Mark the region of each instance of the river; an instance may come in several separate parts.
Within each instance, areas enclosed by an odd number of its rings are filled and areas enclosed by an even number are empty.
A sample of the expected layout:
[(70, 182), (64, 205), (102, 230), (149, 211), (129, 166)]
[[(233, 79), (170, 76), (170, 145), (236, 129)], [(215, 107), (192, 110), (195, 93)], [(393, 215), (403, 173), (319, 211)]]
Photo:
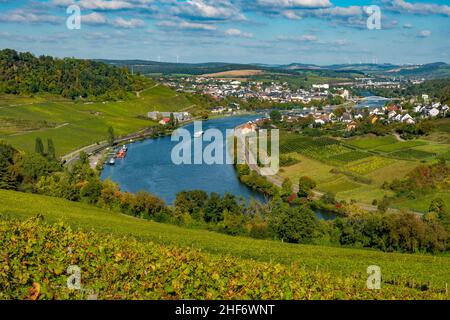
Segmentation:
[(391, 100), (387, 98), (378, 96), (371, 96), (369, 92), (367, 96), (365, 96), (363, 100), (356, 104), (354, 108), (356, 109), (367, 108), (372, 109), (384, 107), (385, 104)]
[[(222, 195), (229, 193), (248, 201), (253, 198), (262, 202), (266, 201), (263, 196), (244, 185), (240, 182), (233, 165), (209, 165), (205, 164), (197, 165), (174, 165), (171, 159), (172, 148), (179, 142), (172, 142), (170, 136), (140, 141), (129, 144), (126, 159), (117, 159), (114, 166), (105, 166), (101, 176), (103, 181), (108, 178), (120, 185), (121, 190), (134, 193), (143, 190), (147, 191), (161, 198), (168, 204), (172, 204), (176, 198), (176, 194), (182, 191), (197, 190), (203, 190), (209, 193), (214, 192)], [(225, 137), (225, 129), (233, 129), (237, 126), (260, 117), (253, 114), (253, 116), (242, 116), (226, 117), (202, 122), (202, 130), (219, 129)], [(329, 220), (335, 218), (333, 214), (316, 210), (316, 216), (320, 219)], [(192, 146), (192, 158), (207, 146), (210, 142), (203, 142), (203, 149), (195, 152)], [(190, 124), (184, 127), (194, 136), (194, 125)], [(227, 152), (225, 145), (223, 153)]]
[[(144, 190), (158, 196), (171, 205), (174, 201), (178, 192), (192, 190), (203, 190), (209, 193), (214, 192), (223, 195), (228, 192), (238, 197), (242, 197), (247, 200), (254, 198), (260, 201), (264, 201), (263, 197), (240, 182), (233, 166), (228, 164), (218, 165), (209, 165), (205, 164), (197, 165), (174, 165), (171, 160), (171, 153), (173, 148), (179, 142), (171, 142), (171, 136), (149, 139), (129, 144), (126, 158), (122, 160), (117, 159), (115, 166), (105, 166), (102, 175), (102, 180), (108, 178), (118, 183), (123, 191), (135, 192)], [(202, 130), (219, 129), (225, 137), (225, 130), (233, 128), (248, 121), (255, 119), (259, 116), (234, 116), (204, 121)], [(184, 127), (194, 136), (194, 125), (190, 124)], [(192, 146), (192, 157), (204, 151), (199, 149), (195, 151)], [(203, 142), (203, 149), (210, 143)]]

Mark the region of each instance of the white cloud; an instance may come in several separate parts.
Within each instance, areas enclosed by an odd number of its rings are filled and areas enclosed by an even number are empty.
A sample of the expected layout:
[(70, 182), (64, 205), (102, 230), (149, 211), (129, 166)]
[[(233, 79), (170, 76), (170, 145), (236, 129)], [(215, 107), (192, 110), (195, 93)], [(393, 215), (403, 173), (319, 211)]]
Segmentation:
[(184, 21), (163, 21), (156, 24), (157, 26), (165, 28), (181, 29), (188, 30), (210, 31), (213, 31), (217, 30), (217, 27), (211, 24), (203, 23), (199, 23)]
[(107, 1), (103, 0), (81, 0), (79, 3), (80, 6), (86, 9), (99, 10), (115, 10), (128, 9), (133, 8), (133, 4), (129, 2), (126, 1), (116, 0)]
[(184, 21), (179, 24), (180, 29), (181, 28), (184, 29), (203, 30), (208, 30), (212, 31), (217, 29), (217, 27), (213, 25), (208, 24), (196, 23), (188, 22)]
[(428, 30), (422, 30), (419, 34), (418, 36), (422, 38), (426, 38), (431, 36), (432, 34), (432, 32)]
[(120, 28), (124, 28), (128, 29), (137, 28), (145, 26), (145, 22), (143, 20), (139, 19), (134, 19), (126, 20), (122, 18), (118, 18), (114, 20), (113, 25)]
[(173, 2), (172, 4), (173, 6), (170, 11), (174, 14), (183, 18), (196, 19), (223, 20), (246, 20), (245, 16), (241, 13), (239, 8), (227, 0), (214, 0), (216, 1), (208, 0), (189, 0), (184, 2)]
[(429, 3), (410, 3), (403, 0), (384, 0), (390, 10), (406, 13), (419, 14), (424, 14), (422, 15), (431, 14), (439, 14), (443, 15), (450, 16), (450, 6), (446, 5), (441, 5)]
[(410, 29), (413, 28), (413, 25), (409, 23), (406, 23), (402, 26), (406, 29)]
[(225, 34), (226, 36), (235, 37), (252, 38), (253, 36), (253, 34), (251, 33), (244, 32), (238, 29), (232, 28), (227, 30), (226, 29)]
[(311, 35), (293, 36), (286, 36), (282, 35), (277, 37), (277, 40), (281, 41), (285, 41), (304, 42), (314, 42), (318, 41), (318, 39), (315, 35)]
[(55, 5), (64, 7), (73, 4), (77, 4), (83, 9), (108, 11), (129, 9), (136, 8), (146, 8), (150, 4), (154, 2), (153, 0), (81, 0), (77, 1), (73, 0), (54, 0), (51, 2)]
[(23, 23), (49, 23), (54, 24), (59, 23), (63, 21), (63, 19), (59, 17), (50, 15), (40, 12), (35, 12), (27, 11), (20, 9), (16, 9), (18, 10), (11, 11), (0, 15), (0, 21), (8, 22)]
[(298, 20), (302, 19), (301, 15), (299, 15), (296, 11), (290, 10), (284, 10), (286, 11), (282, 11), (281, 14), (282, 16), (292, 20)]
[(81, 18), (81, 22), (83, 23), (95, 25), (99, 25), (106, 24), (107, 22), (107, 18), (103, 15), (99, 13), (95, 12), (93, 12), (91, 13), (86, 15), (82, 15)]
[(325, 8), (333, 6), (329, 0), (257, 0), (257, 4), (264, 7), (279, 8)]

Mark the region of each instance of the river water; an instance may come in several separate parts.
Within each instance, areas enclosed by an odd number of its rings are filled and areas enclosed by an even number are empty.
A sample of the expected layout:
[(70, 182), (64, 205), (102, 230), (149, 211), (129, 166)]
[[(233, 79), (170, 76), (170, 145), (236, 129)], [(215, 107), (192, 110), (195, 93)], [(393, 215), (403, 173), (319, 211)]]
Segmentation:
[[(175, 165), (171, 160), (171, 153), (173, 148), (178, 142), (171, 142), (171, 136), (149, 139), (129, 144), (126, 158), (122, 160), (117, 159), (115, 166), (105, 166), (102, 175), (102, 180), (108, 178), (118, 183), (123, 191), (135, 192), (144, 190), (158, 196), (171, 205), (175, 199), (178, 192), (192, 190), (203, 190), (208, 193), (215, 192), (222, 195), (228, 192), (238, 197), (242, 197), (248, 200), (252, 198), (263, 201), (263, 197), (240, 182), (233, 166), (228, 164), (218, 165), (209, 165), (205, 164), (197, 165)], [(241, 124), (257, 118), (257, 116), (237, 116), (210, 120), (202, 123), (203, 131), (214, 128), (220, 130), (225, 137), (225, 129), (232, 129)], [(203, 149), (194, 150), (192, 145), (192, 157), (201, 152), (211, 142), (203, 142)], [(194, 136), (194, 125), (190, 124), (184, 127)], [(224, 154), (228, 151), (224, 145)]]
[[(125, 159), (117, 159), (114, 166), (105, 166), (101, 176), (103, 181), (108, 178), (120, 185), (121, 190), (134, 193), (142, 190), (147, 191), (161, 198), (168, 204), (172, 204), (176, 198), (176, 194), (182, 191), (197, 190), (203, 190), (209, 193), (214, 192), (222, 195), (229, 193), (248, 201), (253, 198), (262, 202), (266, 201), (263, 196), (244, 185), (240, 182), (233, 165), (209, 165), (205, 164), (197, 165), (174, 165), (171, 159), (172, 148), (179, 143), (171, 140), (171, 136), (135, 142), (127, 145), (128, 151)], [(234, 116), (206, 121), (202, 122), (202, 130), (219, 129), (225, 137), (226, 129), (233, 129), (237, 126), (259, 117), (257, 116)], [(328, 220), (336, 218), (333, 214), (316, 210), (316, 215), (319, 219)], [(204, 149), (211, 142), (203, 142), (203, 149), (195, 150), (192, 145), (192, 159), (197, 153), (202, 153)], [(184, 127), (194, 136), (194, 125), (190, 124)], [(224, 145), (224, 155), (227, 149)]]

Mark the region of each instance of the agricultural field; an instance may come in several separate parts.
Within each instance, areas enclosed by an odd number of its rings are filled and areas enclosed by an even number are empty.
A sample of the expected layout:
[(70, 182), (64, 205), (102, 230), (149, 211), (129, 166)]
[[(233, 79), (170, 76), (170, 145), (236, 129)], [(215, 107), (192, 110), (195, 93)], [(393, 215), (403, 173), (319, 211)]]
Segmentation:
[(362, 187), (362, 185), (346, 177), (341, 177), (333, 181), (320, 184), (320, 189), (323, 191), (327, 192), (331, 192), (335, 194), (352, 190)]
[(6, 95), (0, 96), (0, 124), (8, 124), (0, 128), (0, 140), (5, 140), (20, 149), (27, 151), (34, 151), (35, 137), (40, 137), (45, 141), (49, 138), (53, 138), (58, 156), (64, 155), (78, 148), (98, 142), (106, 139), (108, 126), (113, 126), (116, 136), (125, 135), (156, 124), (142, 117), (148, 112), (153, 110), (166, 111), (176, 111), (195, 107), (194, 103), (187, 97), (164, 87), (155, 85), (139, 93), (139, 97), (134, 97), (125, 101), (85, 103), (81, 102), (75, 102), (47, 95), (42, 97), (28, 98)]
[(343, 167), (344, 171), (349, 171), (361, 175), (365, 175), (370, 173), (381, 168), (386, 167), (394, 162), (390, 159), (386, 158), (377, 156), (366, 158), (361, 160), (352, 162)]
[[(301, 157), (301, 163), (282, 168), (281, 176), (291, 178), (295, 184), (299, 177), (306, 175), (314, 179), (317, 183), (317, 190), (323, 192), (332, 192), (336, 194), (337, 198), (348, 201), (352, 199), (362, 203), (370, 204), (375, 199), (381, 199), (385, 196), (393, 196), (392, 192), (380, 188), (384, 182), (391, 182), (395, 179), (401, 179), (423, 162), (433, 163), (438, 158), (450, 158), (450, 145), (424, 140), (416, 140), (401, 142), (393, 136), (378, 137), (372, 136), (353, 138), (346, 140), (339, 140), (327, 137), (313, 138), (290, 134), (281, 135), (280, 150), (282, 154), (287, 154), (291, 157)], [(420, 201), (404, 202), (404, 208), (420, 211), (432, 201), (425, 198), (426, 205), (419, 205)]]
[(261, 70), (230, 70), (232, 71), (227, 71), (210, 74), (205, 74), (201, 76), (203, 77), (222, 78), (226, 78), (243, 77), (261, 75), (265, 74), (265, 71)]
[(401, 150), (404, 150), (419, 146), (425, 145), (428, 144), (424, 141), (416, 140), (411, 140), (413, 141), (398, 142), (396, 143), (383, 145), (373, 149), (380, 152), (389, 153)]
[[(10, 264), (16, 266), (6, 271), (14, 278), (22, 275), (25, 285), (18, 285), (5, 291), (17, 298), (29, 293), (29, 289), (34, 281), (45, 287), (43, 298), (83, 298), (79, 296), (70, 296), (65, 290), (55, 290), (48, 284), (64, 280), (59, 278), (66, 264), (81, 264), (86, 273), (84, 282), (99, 292), (99, 299), (138, 298), (161, 298), (169, 296), (188, 299), (197, 293), (196, 298), (271, 298), (275, 299), (304, 298), (305, 286), (313, 291), (309, 298), (370, 298), (363, 289), (367, 277), (366, 270), (369, 265), (379, 265), (383, 275), (383, 289), (377, 292), (377, 298), (404, 298), (431, 295), (436, 298), (445, 298), (441, 292), (450, 276), (450, 257), (415, 254), (383, 253), (378, 251), (320, 246), (287, 244), (279, 242), (229, 236), (204, 230), (188, 229), (138, 219), (87, 205), (50, 197), (0, 190), (0, 210), (1, 246), (15, 258), (10, 260)], [(253, 290), (225, 290), (239, 273), (239, 279), (255, 278), (255, 270), (259, 271)], [(191, 281), (203, 278), (212, 280), (207, 282), (212, 290), (202, 290)], [(44, 222), (10, 222), (14, 219), (26, 220), (39, 214), (43, 216)], [(140, 279), (150, 284), (153, 290), (139, 290)], [(437, 291), (418, 291), (409, 288), (413, 283), (415, 287), (427, 286)], [(19, 273), (13, 271), (21, 268), (25, 252), (29, 267)], [(278, 290), (282, 284), (291, 283), (288, 290)], [(73, 256), (66, 255), (69, 245), (73, 250)], [(154, 270), (143, 277), (143, 271), (148, 268)], [(16, 245), (10, 244), (12, 231)], [(328, 285), (323, 284), (320, 278), (325, 278)], [(61, 223), (68, 225), (72, 228), (61, 227)], [(194, 273), (201, 268), (202, 275)], [(39, 244), (52, 243), (51, 247)], [(46, 224), (60, 223), (54, 227)], [(31, 250), (16, 250), (23, 247)], [(133, 275), (122, 278), (122, 274)], [(226, 283), (218, 284), (219, 279)], [(42, 268), (43, 264), (51, 268)], [(186, 270), (180, 273), (174, 270)], [(163, 282), (168, 287), (161, 287)]]
[(311, 158), (317, 160), (330, 164), (340, 164), (351, 161), (352, 158), (360, 159), (365, 157), (366, 155), (343, 146), (339, 141), (331, 138), (324, 137), (318, 138), (302, 137), (300, 138), (295, 135), (288, 135), (287, 137), (283, 137), (280, 143), (280, 152), (283, 154), (296, 152)]
[(357, 161), (371, 156), (371, 154), (361, 151), (352, 150), (347, 152), (332, 156), (328, 158), (330, 161), (334, 161), (338, 163), (347, 164), (351, 162)]
[(346, 141), (346, 143), (352, 146), (362, 149), (369, 150), (386, 145), (392, 144), (397, 142), (396, 138), (392, 136), (387, 136), (383, 137), (367, 137), (352, 139), (348, 141)]
[(422, 160), (436, 156), (436, 153), (434, 153), (413, 149), (409, 149), (405, 150), (400, 150), (389, 154), (389, 156), (396, 158), (407, 159), (411, 159)]

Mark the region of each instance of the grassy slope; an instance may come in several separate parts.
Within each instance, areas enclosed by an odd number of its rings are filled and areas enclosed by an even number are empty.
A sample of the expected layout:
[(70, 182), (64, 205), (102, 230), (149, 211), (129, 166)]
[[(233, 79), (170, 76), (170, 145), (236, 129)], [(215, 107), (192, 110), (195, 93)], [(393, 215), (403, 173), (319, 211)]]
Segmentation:
[(405, 279), (412, 281), (417, 284), (431, 282), (433, 286), (442, 287), (450, 278), (450, 257), (444, 256), (415, 255), (392, 253), (385, 253), (369, 250), (340, 248), (321, 246), (286, 244), (276, 241), (269, 241), (229, 236), (201, 230), (189, 229), (142, 220), (79, 203), (75, 203), (55, 198), (0, 190), (0, 216), (4, 217), (25, 219), (41, 213), (48, 222), (64, 221), (74, 227), (78, 227), (84, 230), (94, 230), (119, 236), (130, 235), (142, 240), (150, 240), (160, 244), (167, 244), (195, 248), (216, 255), (230, 255), (245, 259), (252, 259), (263, 262), (277, 262), (287, 265), (294, 263), (311, 271), (317, 270), (329, 272), (338, 276), (349, 276), (366, 277), (366, 268), (370, 265), (377, 265), (381, 267), (384, 280)]
[(87, 104), (83, 103), (77, 103), (52, 96), (47, 96), (33, 98), (17, 97), (8, 95), (0, 97), (0, 118), (36, 121), (43, 120), (55, 124), (56, 128), (46, 128), (29, 132), (25, 130), (7, 134), (0, 130), (0, 140), (6, 140), (16, 147), (26, 151), (34, 150), (35, 137), (40, 137), (44, 139), (53, 138), (58, 155), (63, 155), (75, 149), (106, 139), (107, 128), (112, 125), (117, 135), (122, 135), (134, 132), (154, 124), (154, 122), (138, 118), (150, 111), (156, 110), (163, 111), (177, 111), (194, 105), (187, 97), (162, 86), (153, 86), (140, 93), (140, 97), (134, 97), (122, 102), (112, 102)]

